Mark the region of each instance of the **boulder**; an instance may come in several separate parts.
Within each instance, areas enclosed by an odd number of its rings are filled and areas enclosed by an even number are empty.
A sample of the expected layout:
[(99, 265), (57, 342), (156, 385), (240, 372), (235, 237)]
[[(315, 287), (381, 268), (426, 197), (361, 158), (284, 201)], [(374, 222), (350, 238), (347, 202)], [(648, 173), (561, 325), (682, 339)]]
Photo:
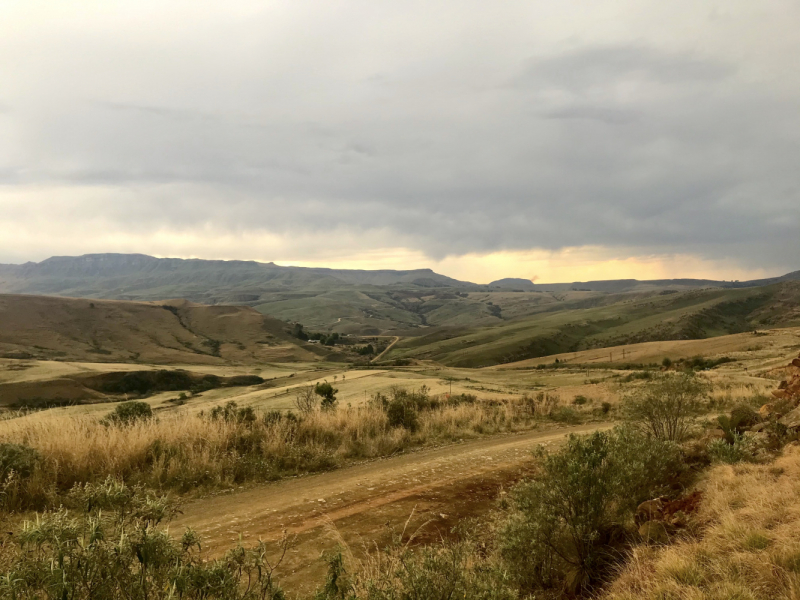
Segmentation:
[(788, 429), (792, 429), (800, 427), (800, 407), (794, 409), (782, 417), (778, 422), (783, 425)]
[(655, 520), (662, 520), (663, 518), (664, 505), (661, 498), (655, 499), (643, 502), (638, 506), (635, 515), (636, 522), (642, 523)]
[(762, 419), (768, 419), (776, 416), (775, 405), (774, 403), (767, 403), (762, 405), (758, 412)]
[(672, 527), (679, 528), (685, 528), (688, 523), (688, 519), (687, 515), (683, 511), (679, 510), (672, 515), (669, 522)]
[(669, 542), (669, 535), (666, 527), (664, 523), (660, 521), (647, 521), (641, 525), (638, 531), (643, 540), (647, 543), (658, 544), (665, 544)]

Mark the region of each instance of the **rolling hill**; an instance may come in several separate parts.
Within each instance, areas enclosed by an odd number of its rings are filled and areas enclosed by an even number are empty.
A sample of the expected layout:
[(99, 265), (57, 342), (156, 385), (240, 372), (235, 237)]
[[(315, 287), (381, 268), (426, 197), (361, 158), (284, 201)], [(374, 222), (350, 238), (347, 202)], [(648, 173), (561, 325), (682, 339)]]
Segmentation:
[(583, 298), (565, 299), (560, 303), (541, 306), (537, 313), (489, 326), (440, 329), (427, 335), (406, 339), (395, 345), (387, 355), (387, 359), (409, 358), (434, 361), (445, 365), (463, 367), (483, 367), (587, 349), (653, 341), (701, 339), (770, 327), (784, 327), (800, 325), (800, 282), (789, 281), (768, 286), (731, 289), (708, 288), (683, 291), (594, 295), (588, 291)]
[(214, 365), (277, 362), (315, 361), (330, 354), (327, 349), (304, 343), (285, 333), (286, 324), (265, 316), (249, 307), (200, 305), (181, 300), (153, 303), (122, 301), (78, 299), (20, 295), (0, 295), (0, 357), (47, 359), (88, 362), (136, 362), (156, 364)]

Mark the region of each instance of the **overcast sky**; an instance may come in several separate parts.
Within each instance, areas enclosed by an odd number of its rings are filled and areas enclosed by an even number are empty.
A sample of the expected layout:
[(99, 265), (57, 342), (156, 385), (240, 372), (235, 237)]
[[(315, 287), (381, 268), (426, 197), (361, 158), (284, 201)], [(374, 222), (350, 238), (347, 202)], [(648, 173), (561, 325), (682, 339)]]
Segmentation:
[(510, 276), (552, 281), (628, 277), (704, 276), (727, 279), (779, 274), (800, 268), (800, 4), (794, 0), (673, 0), (403, 1), (366, 1), (0, 0), (0, 263), (92, 252), (138, 252), (162, 256), (254, 259), (289, 264), (374, 268), (431, 267), (452, 276), (480, 282)]

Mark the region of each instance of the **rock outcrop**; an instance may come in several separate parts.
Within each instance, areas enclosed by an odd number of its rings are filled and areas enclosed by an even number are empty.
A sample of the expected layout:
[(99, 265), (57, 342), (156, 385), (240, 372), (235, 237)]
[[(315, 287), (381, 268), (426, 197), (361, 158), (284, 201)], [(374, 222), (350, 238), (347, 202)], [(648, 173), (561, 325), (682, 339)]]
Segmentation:
[(762, 406), (758, 413), (765, 419), (778, 419), (779, 423), (789, 429), (800, 429), (800, 357), (793, 360), (787, 367), (789, 371), (789, 376), (779, 384), (778, 388), (771, 393), (777, 399)]

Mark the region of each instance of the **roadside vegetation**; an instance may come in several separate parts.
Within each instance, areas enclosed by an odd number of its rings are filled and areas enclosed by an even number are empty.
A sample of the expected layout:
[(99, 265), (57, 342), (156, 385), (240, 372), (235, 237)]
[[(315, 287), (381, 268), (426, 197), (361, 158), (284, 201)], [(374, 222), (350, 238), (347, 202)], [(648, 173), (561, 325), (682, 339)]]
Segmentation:
[(101, 419), (88, 415), (65, 418), (42, 412), (0, 422), (0, 466), (6, 476), (0, 484), (0, 506), (7, 510), (41, 509), (58, 505), (73, 486), (101, 482), (109, 476), (131, 485), (142, 485), (153, 490), (193, 493), (337, 468), (353, 460), (388, 456), (410, 448), (535, 427), (540, 423), (577, 423), (594, 418), (605, 418), (602, 408), (594, 406), (563, 406), (558, 396), (542, 393), (499, 401), (483, 401), (472, 395), (434, 396), (424, 387), (414, 390), (396, 387), (377, 393), (365, 406), (341, 408), (336, 397), (338, 390), (326, 382), (298, 389), (294, 411), (259, 411), (230, 402), (200, 413), (176, 411), (156, 416), (147, 403), (136, 401), (121, 403)]
[[(492, 515), (440, 542), (419, 547), (412, 532), (400, 531), (388, 548), (371, 548), (359, 559), (345, 546), (328, 556), (329, 571), (314, 600), (484, 599), (605, 597), (609, 600), (707, 598), (796, 598), (800, 592), (800, 507), (797, 503), (800, 450), (785, 445), (797, 442), (797, 428), (785, 425), (795, 402), (780, 398), (757, 411), (764, 398), (755, 394), (744, 400), (729, 386), (712, 387), (709, 379), (691, 370), (667, 371), (632, 381), (619, 409), (576, 395), (569, 404), (548, 391), (491, 402), (468, 394), (432, 395), (427, 388), (391, 388), (377, 393), (362, 407), (339, 406), (336, 388), (326, 382), (298, 390), (293, 411), (264, 413), (229, 402), (199, 414), (153, 415), (146, 403), (123, 403), (103, 418), (55, 419), (41, 413), (1, 423), (0, 498), (6, 510), (40, 509), (0, 553), (4, 576), (0, 581), (0, 598), (167, 598), (274, 599), (286, 597), (279, 587), (280, 562), (293, 545), (290, 537), (250, 549), (236, 547), (218, 562), (204, 562), (196, 550), (203, 542), (194, 532), (169, 536), (162, 527), (175, 512), (174, 496), (199, 489), (215, 489), (337, 467), (351, 460), (388, 455), (417, 446), (533, 427), (543, 422), (572, 423), (618, 416), (624, 420), (612, 430), (571, 437), (561, 448), (537, 451), (535, 472), (500, 499)], [(785, 397), (793, 384), (780, 384)]]

